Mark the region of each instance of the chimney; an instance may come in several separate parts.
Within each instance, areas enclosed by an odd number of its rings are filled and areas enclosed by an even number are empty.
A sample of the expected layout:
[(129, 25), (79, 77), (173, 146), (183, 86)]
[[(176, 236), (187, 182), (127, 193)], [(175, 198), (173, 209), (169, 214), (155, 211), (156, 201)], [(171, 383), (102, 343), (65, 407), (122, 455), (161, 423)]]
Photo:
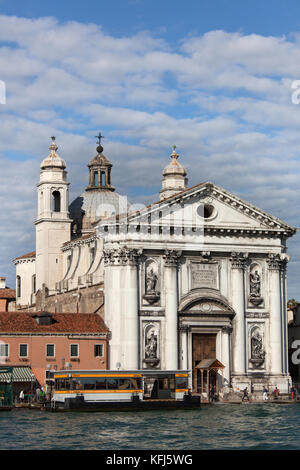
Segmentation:
[(6, 277), (0, 277), (0, 289), (5, 289), (6, 287)]

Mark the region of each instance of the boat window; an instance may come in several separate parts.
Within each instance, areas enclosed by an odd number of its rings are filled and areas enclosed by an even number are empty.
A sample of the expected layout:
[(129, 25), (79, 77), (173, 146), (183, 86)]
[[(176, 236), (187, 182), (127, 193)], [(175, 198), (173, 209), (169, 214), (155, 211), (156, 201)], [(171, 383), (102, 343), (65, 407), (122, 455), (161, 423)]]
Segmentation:
[(124, 390), (131, 389), (131, 383), (130, 378), (128, 379), (119, 379), (119, 387), (117, 387), (121, 390)]
[(73, 384), (72, 389), (75, 390), (80, 390), (84, 387), (82, 387), (82, 382), (78, 379), (74, 379), (73, 377), (72, 386)]
[(70, 390), (71, 388), (71, 384), (69, 379), (56, 379), (55, 388), (57, 390)]
[(131, 380), (132, 384), (132, 388), (135, 390), (142, 389), (142, 379), (140, 378), (132, 378)]
[(188, 377), (176, 377), (176, 389), (187, 389), (188, 387)]
[(106, 379), (104, 378), (102, 379), (100, 378), (96, 380), (96, 389), (99, 390), (105, 390), (106, 388)]
[(114, 378), (108, 378), (106, 379), (107, 383), (107, 389), (118, 389), (118, 379)]
[(84, 390), (94, 390), (95, 388), (95, 378), (82, 378), (81, 380), (82, 386)]

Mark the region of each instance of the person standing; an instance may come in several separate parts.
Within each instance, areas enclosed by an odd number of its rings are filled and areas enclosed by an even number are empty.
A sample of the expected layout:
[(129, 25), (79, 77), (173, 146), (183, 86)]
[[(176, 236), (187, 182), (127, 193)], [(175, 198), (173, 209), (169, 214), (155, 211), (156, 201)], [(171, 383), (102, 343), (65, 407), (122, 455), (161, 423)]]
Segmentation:
[(25, 391), (21, 390), (19, 396), (20, 403), (23, 403), (24, 401), (24, 392)]
[(279, 388), (278, 390), (277, 385), (274, 390), (274, 398), (277, 400), (279, 396)]
[(294, 400), (295, 398), (295, 388), (296, 387), (292, 386), (291, 391), (291, 399)]
[(265, 386), (263, 389), (263, 400), (266, 401), (268, 400), (268, 395), (267, 391), (268, 392)]
[(36, 401), (39, 402), (40, 400), (41, 389), (38, 387), (36, 390)]
[(248, 390), (247, 386), (243, 391), (243, 394), (242, 401), (244, 401), (244, 399), (248, 399), (246, 400), (249, 401)]

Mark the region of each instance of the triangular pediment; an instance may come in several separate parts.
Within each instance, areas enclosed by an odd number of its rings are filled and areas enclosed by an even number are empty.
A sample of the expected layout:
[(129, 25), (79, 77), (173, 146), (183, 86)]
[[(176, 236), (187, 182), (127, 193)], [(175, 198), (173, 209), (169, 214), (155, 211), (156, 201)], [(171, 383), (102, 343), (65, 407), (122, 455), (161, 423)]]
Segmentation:
[[(126, 219), (130, 224), (143, 225), (151, 224), (169, 227), (188, 227), (201, 226), (205, 229), (210, 230), (217, 230), (222, 232), (247, 231), (256, 231), (283, 232), (287, 237), (293, 235), (297, 229), (291, 226), (253, 205), (230, 193), (224, 189), (212, 183), (203, 183), (181, 192), (169, 198), (150, 205), (142, 210), (127, 214), (122, 215), (117, 218), (117, 223), (122, 223), (122, 219)], [(112, 219), (105, 219), (102, 224), (116, 222)]]

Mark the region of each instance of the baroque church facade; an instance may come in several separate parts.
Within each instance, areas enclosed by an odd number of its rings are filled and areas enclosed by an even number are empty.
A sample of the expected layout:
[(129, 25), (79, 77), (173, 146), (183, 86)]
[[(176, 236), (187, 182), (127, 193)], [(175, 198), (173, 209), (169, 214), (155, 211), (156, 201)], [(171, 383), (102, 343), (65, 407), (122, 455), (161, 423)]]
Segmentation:
[(192, 370), (190, 387), (195, 391), (203, 391), (203, 375), (208, 373), (200, 364), (216, 361), (222, 369), (222, 376), (215, 372), (214, 379), (224, 391), (237, 391), (252, 385), (259, 391), (264, 384), (286, 392), (289, 387), (286, 296), (287, 239), (297, 232), (295, 228), (210, 182), (204, 182), (189, 188), (186, 171), (179, 161), (179, 156), (174, 145), (170, 163), (164, 169), (159, 201), (135, 212), (125, 197), (119, 196), (111, 182), (111, 162), (104, 156), (100, 133), (97, 154), (89, 163), (89, 179), (87, 189), (69, 205), (66, 163), (57, 153), (57, 146), (53, 137), (49, 156), (42, 161), (40, 172), (40, 181), (37, 186), (38, 202), (36, 225), (36, 251), (15, 259), (17, 282), (17, 302), (20, 309), (44, 309), (57, 312), (76, 311), (100, 314), (110, 330), (109, 369)]

